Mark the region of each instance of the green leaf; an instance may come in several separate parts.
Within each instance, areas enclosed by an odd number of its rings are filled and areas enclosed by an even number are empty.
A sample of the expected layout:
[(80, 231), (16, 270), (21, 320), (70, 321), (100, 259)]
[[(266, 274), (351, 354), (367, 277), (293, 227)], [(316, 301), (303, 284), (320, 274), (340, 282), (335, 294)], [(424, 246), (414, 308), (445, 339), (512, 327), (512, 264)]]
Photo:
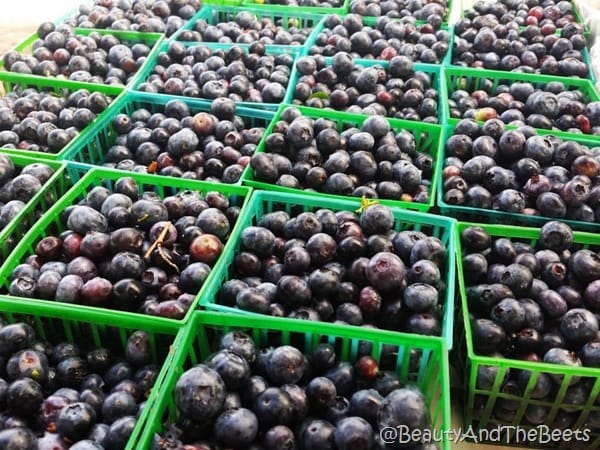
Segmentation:
[(329, 96), (327, 93), (320, 91), (319, 91), (310, 95), (308, 99), (311, 100), (309, 99), (317, 98), (325, 100), (329, 100)]

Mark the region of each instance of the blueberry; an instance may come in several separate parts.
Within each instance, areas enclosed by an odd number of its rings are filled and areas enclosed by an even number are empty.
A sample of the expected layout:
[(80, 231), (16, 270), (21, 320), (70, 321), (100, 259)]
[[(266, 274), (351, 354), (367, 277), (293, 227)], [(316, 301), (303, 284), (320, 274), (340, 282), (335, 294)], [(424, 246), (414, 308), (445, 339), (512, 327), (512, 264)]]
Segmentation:
[(7, 449), (32, 450), (38, 449), (38, 440), (31, 430), (24, 428), (11, 428), (0, 431), (0, 447)]
[(502, 327), (488, 319), (477, 319), (472, 323), (473, 329), (473, 342), (476, 352), (486, 354), (502, 349), (506, 341), (506, 333)]
[(323, 377), (315, 377), (307, 385), (305, 389), (307, 398), (310, 405), (316, 411), (324, 410), (332, 404), (337, 394), (335, 385), (329, 378)]
[(82, 402), (77, 402), (69, 405), (62, 409), (58, 417), (56, 424), (57, 431), (62, 437), (72, 441), (77, 441), (85, 438), (90, 432), (96, 421), (96, 414), (94, 410), (89, 404)]
[(252, 364), (256, 358), (256, 348), (253, 339), (246, 333), (239, 331), (232, 331), (222, 336), (220, 343), (220, 347), (223, 349), (229, 350), (241, 356), (250, 364)]
[(317, 346), (312, 353), (309, 358), (311, 365), (319, 372), (317, 373), (322, 373), (330, 369), (335, 365), (336, 361), (336, 353), (334, 347), (329, 344), (322, 343)]
[(290, 396), (280, 388), (269, 387), (257, 396), (252, 409), (256, 415), (262, 428), (267, 428), (276, 425), (287, 425), (291, 420), (293, 411)]
[(33, 350), (23, 350), (13, 354), (6, 364), (6, 373), (9, 380), (28, 377), (38, 382), (43, 383), (46, 381), (48, 374), (48, 361), (46, 355), (40, 352)]
[(496, 323), (500, 325), (508, 332), (513, 332), (518, 331), (524, 326), (526, 319), (526, 312), (522, 305), (516, 299), (505, 298), (499, 302), (492, 308), (490, 316)]
[(338, 449), (342, 450), (354, 448), (367, 450), (372, 448), (373, 442), (373, 430), (370, 424), (365, 419), (355, 416), (342, 418), (336, 425), (336, 429), (334, 433), (334, 440)]
[[(491, 390), (495, 384), (497, 379), (500, 375), (501, 368), (499, 366), (491, 365), (480, 365), (477, 367), (476, 384), (477, 389), (486, 390)], [(505, 381), (509, 379), (510, 374), (509, 370), (505, 371), (502, 379), (500, 383), (502, 385)]]
[[(574, 353), (562, 348), (552, 348), (545, 353), (543, 359), (544, 362), (549, 363), (574, 367), (582, 367), (582, 362)], [(561, 385), (564, 376), (556, 374), (549, 374), (553, 381)], [(570, 379), (569, 386), (573, 385), (579, 382), (580, 378), (576, 376), (574, 376)]]
[(255, 439), (258, 433), (258, 421), (256, 415), (251, 411), (245, 408), (228, 409), (222, 413), (215, 419), (214, 426), (214, 433), (215, 439), (223, 445), (229, 448), (236, 448), (240, 449), (247, 448)]
[(90, 439), (85, 439), (75, 443), (75, 444), (68, 448), (78, 450), (103, 450), (103, 448), (100, 443)]
[(581, 348), (581, 359), (584, 366), (595, 367), (600, 366), (600, 342), (595, 341), (591, 341), (584, 344)]
[(386, 427), (396, 427), (402, 425), (406, 425), (409, 430), (418, 429), (423, 429), (429, 426), (429, 422), (425, 398), (423, 397), (422, 393), (413, 387), (404, 387), (390, 392), (384, 399), (377, 414), (377, 420), (379, 429)]
[(133, 416), (126, 416), (116, 420), (110, 427), (102, 444), (107, 450), (117, 450), (124, 449), (131, 436), (136, 425), (137, 419)]
[(103, 420), (105, 423), (110, 424), (114, 422), (118, 418), (129, 415), (134, 415), (136, 410), (136, 402), (133, 396), (126, 392), (114, 392), (108, 395), (103, 402), (101, 411)]
[(307, 358), (297, 349), (290, 346), (277, 347), (270, 355), (266, 367), (268, 377), (271, 382), (277, 385), (289, 384), (293, 384), (299, 381), (303, 376), (307, 368)]
[(28, 324), (20, 322), (20, 323), (6, 325), (0, 328), (0, 354), (4, 355), (8, 355), (22, 349), (30, 347), (33, 343), (35, 335), (33, 328)]
[(222, 407), (225, 397), (225, 385), (219, 374), (214, 370), (204, 365), (199, 365), (187, 371), (179, 378), (175, 387), (175, 402), (179, 411), (186, 416), (199, 421), (209, 419), (218, 414)]
[(291, 423), (299, 423), (307, 416), (309, 407), (309, 402), (307, 397), (306, 390), (295, 384), (287, 384), (282, 386), (281, 385), (281, 390), (287, 394), (291, 402), (292, 413), (291, 414)]
[(235, 390), (245, 384), (250, 375), (250, 367), (247, 361), (241, 356), (229, 350), (220, 350), (207, 358), (205, 364), (210, 368), (214, 370), (218, 373), (228, 389)]
[(35, 381), (29, 378), (21, 378), (11, 383), (8, 387), (6, 400), (11, 410), (18, 414), (26, 416), (34, 414), (43, 402), (43, 394), (42, 387)]
[(307, 448), (323, 450), (335, 448), (334, 438), (335, 428), (332, 424), (327, 421), (318, 419), (311, 419), (302, 424), (298, 434), (298, 441), (300, 448)]
[(383, 401), (383, 397), (376, 389), (365, 389), (356, 391), (352, 396), (350, 400), (350, 413), (365, 418), (372, 425), (376, 426), (377, 417), (377, 413)]
[(263, 438), (263, 445), (266, 450), (283, 450), (296, 448), (296, 437), (291, 429), (283, 425), (277, 425), (265, 431)]
[(585, 343), (595, 338), (598, 332), (598, 322), (595, 315), (586, 309), (580, 308), (569, 309), (561, 318), (560, 323), (560, 330), (567, 341), (575, 345)]
[(561, 222), (551, 221), (543, 225), (540, 231), (540, 237), (538, 243), (539, 247), (543, 249), (549, 249), (558, 252), (570, 248), (573, 242), (573, 235), (569, 226)]

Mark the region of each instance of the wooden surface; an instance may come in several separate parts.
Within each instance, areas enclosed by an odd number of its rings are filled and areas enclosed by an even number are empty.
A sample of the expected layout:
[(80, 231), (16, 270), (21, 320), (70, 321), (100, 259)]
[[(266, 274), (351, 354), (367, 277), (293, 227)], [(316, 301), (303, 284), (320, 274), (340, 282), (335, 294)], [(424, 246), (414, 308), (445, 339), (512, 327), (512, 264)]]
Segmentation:
[(0, 55), (3, 55), (7, 51), (13, 48), (36, 30), (38, 24), (34, 23), (29, 24), (25, 23), (9, 23), (4, 21), (0, 21)]

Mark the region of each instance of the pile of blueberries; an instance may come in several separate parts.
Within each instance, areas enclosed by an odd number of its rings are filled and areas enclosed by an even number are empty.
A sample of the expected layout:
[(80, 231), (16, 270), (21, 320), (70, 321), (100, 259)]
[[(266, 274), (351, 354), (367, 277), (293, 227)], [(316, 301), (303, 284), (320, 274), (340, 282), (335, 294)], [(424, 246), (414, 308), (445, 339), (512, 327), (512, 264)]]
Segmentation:
[(517, 126), (529, 125), (530, 127), (580, 134), (600, 135), (600, 101), (594, 101), (584, 92), (575, 87), (568, 87), (559, 80), (539, 84), (526, 81), (507, 80), (496, 83), (490, 78), (483, 78), (473, 83), (457, 83), (456, 88), (450, 95), (448, 102), (451, 118), (469, 118), (481, 121), (498, 118), (506, 124)]
[(97, 115), (106, 109), (113, 99), (106, 95), (99, 92), (91, 92), (85, 88), (66, 92), (59, 97), (50, 91), (39, 90), (32, 88), (24, 89), (16, 89), (0, 99), (0, 146), (4, 148), (34, 151), (48, 153), (57, 153), (73, 140), (84, 129), (95, 119)]
[(545, 0), (542, 2), (535, 0), (521, 1), (513, 0), (476, 0), (471, 8), (467, 9), (463, 12), (463, 17), (472, 21), (478, 17), (487, 16), (491, 15), (498, 19), (501, 24), (514, 23), (520, 26), (526, 26), (530, 25), (544, 27), (542, 34), (547, 35), (553, 30), (565, 28), (572, 23), (576, 23), (576, 19), (573, 2), (562, 0), (557, 1), (553, 0)]
[(171, 36), (185, 25), (192, 16), (202, 8), (202, 2), (198, 0), (155, 0), (151, 1), (137, 0), (96, 0), (92, 5), (86, 4), (81, 5), (74, 17), (70, 18), (65, 22), (74, 27), (117, 30), (122, 31), (131, 31), (163, 33), (167, 36)]
[(0, 449), (41, 450), (124, 450), (145, 404), (146, 397), (155, 384), (160, 367), (152, 362), (152, 345), (159, 345), (156, 338), (151, 346), (151, 336), (146, 331), (133, 331), (122, 348), (111, 348), (111, 342), (121, 342), (108, 333), (104, 336), (107, 347), (81, 346), (82, 336), (78, 336), (79, 343), (58, 340), (49, 342), (41, 338), (27, 322), (6, 323), (2, 321), (0, 328), (0, 353), (2, 362), (0, 372)]
[(241, 235), (241, 245), (233, 259), (230, 278), (222, 286), (217, 295), (218, 303), (258, 313), (281, 317), (285, 316), (306, 320), (375, 327), (424, 335), (440, 335), (445, 294), (445, 281), (447, 249), (440, 239), (426, 234), (428, 229), (394, 231), (395, 220), (389, 207), (381, 205), (370, 205), (359, 215), (351, 211), (334, 211), (327, 209), (305, 211), (291, 217), (285, 211), (274, 211), (259, 218), (256, 226), (245, 227)]
[(186, 46), (178, 41), (171, 41), (166, 51), (159, 52), (156, 64), (148, 78), (139, 85), (138, 90), (143, 92), (160, 93), (205, 99), (211, 101), (215, 99), (225, 97), (237, 102), (270, 103), (278, 104), (284, 100), (294, 60), (293, 54), (287, 53), (275, 54), (267, 51), (264, 43), (254, 42), (246, 48), (237, 45), (222, 49), (201, 45)]
[[(535, 362), (539, 361), (572, 367), (598, 367), (600, 363), (600, 347), (598, 343), (598, 303), (600, 299), (600, 256), (598, 247), (575, 242), (572, 230), (563, 222), (549, 221), (541, 229), (536, 243), (523, 239), (492, 236), (480, 226), (466, 227), (461, 233), (463, 273), (471, 322), (474, 349), (477, 354)], [(545, 423), (554, 400), (563, 384), (563, 375), (543, 373), (537, 373), (530, 398), (540, 401), (528, 406), (525, 415), (527, 422), (534, 425)], [(494, 412), (497, 418), (511, 422), (521, 404), (517, 399), (524, 393), (532, 376), (531, 371), (508, 369), (502, 380), (500, 392), (516, 397), (497, 399)], [(573, 376), (561, 402), (565, 407), (552, 425), (558, 427), (561, 420), (567, 428), (578, 416), (578, 406), (585, 404), (590, 395), (594, 380)], [(500, 366), (479, 365), (477, 373), (476, 389), (491, 390), (499, 375)], [(600, 425), (596, 414), (591, 414), (588, 425), (596, 429)]]
[(211, 19), (199, 19), (195, 21), (190, 29), (183, 30), (177, 35), (177, 39), (181, 41), (213, 42), (224, 43), (251, 44), (255, 42), (260, 42), (266, 45), (304, 45), (313, 29), (308, 20), (304, 24), (301, 19), (293, 18), (279, 18), (271, 19), (267, 17), (260, 19), (250, 11), (242, 11), (235, 13), (222, 13), (223, 17), (214, 25)]
[[(221, 336), (217, 350), (198, 364), (185, 371), (177, 380), (172, 393), (179, 417), (163, 434), (154, 436), (152, 450), (168, 450), (182, 448), (205, 450), (216, 448), (241, 449), (336, 449), (340, 450), (388, 448), (379, 431), (388, 427), (407, 426), (409, 437), (414, 429), (429, 430), (431, 425), (425, 398), (417, 386), (403, 384), (396, 372), (396, 358), (393, 346), (386, 346), (381, 356), (380, 365), (372, 356), (369, 344), (359, 345), (360, 356), (355, 363), (341, 360), (335, 348), (329, 344), (321, 344), (305, 355), (296, 347), (288, 345), (258, 347), (250, 336), (242, 331), (233, 331)], [(436, 445), (411, 439), (406, 442), (424, 450), (435, 449)]]
[(600, 144), (590, 147), (573, 140), (563, 140), (551, 135), (540, 135), (531, 127), (506, 127), (500, 119), (491, 119), (480, 125), (472, 119), (463, 119), (457, 125), (446, 143), (446, 157), (442, 174), (444, 199), (448, 204), (560, 219), (568, 219), (592, 223), (600, 221), (600, 188), (598, 184)]
[(439, 29), (441, 22), (418, 24), (414, 23), (414, 19), (407, 17), (401, 20), (393, 20), (386, 16), (377, 18), (373, 25), (366, 24), (363, 16), (356, 14), (347, 14), (346, 16), (332, 15), (326, 17), (323, 30), (316, 35), (315, 42), (309, 49), (309, 55), (320, 54), (327, 57), (332, 57), (339, 52), (348, 52), (353, 58), (388, 60), (397, 55), (408, 56), (412, 61), (426, 63), (439, 64), (449, 48), (450, 42), (450, 33), (444, 29)]
[(430, 196), (431, 179), (434, 166), (433, 157), (424, 149), (425, 145), (408, 130), (392, 130), (389, 123), (383, 116), (375, 115), (368, 117), (360, 127), (352, 126), (342, 131), (338, 131), (338, 125), (334, 120), (306, 116), (296, 107), (288, 107), (282, 113), (279, 121), (275, 123), (270, 133), (262, 142), (263, 148), (250, 157), (250, 166), (254, 180), (266, 183), (273, 183), (285, 187), (336, 195), (399, 200), (409, 202), (428, 203)]
[(231, 203), (228, 197), (217, 191), (208, 192), (204, 195), (192, 190), (186, 190), (161, 198), (152, 190), (142, 192), (136, 181), (129, 177), (122, 177), (115, 182), (112, 189), (101, 186), (91, 188), (82, 202), (68, 207), (59, 214), (63, 230), (59, 235), (50, 233), (34, 243), (34, 253), (27, 256), (11, 273), (7, 292), (18, 297), (34, 298), (137, 312), (181, 320), (194, 302), (195, 297), (221, 253), (239, 213), (239, 207)]
[(23, 74), (32, 74), (47, 77), (56, 77), (73, 81), (124, 86), (130, 81), (145, 61), (151, 50), (150, 45), (142, 42), (132, 42), (120, 39), (111, 33), (101, 34), (97, 32), (93, 32), (88, 35), (77, 33), (74, 28), (64, 24), (57, 26), (50, 22), (45, 22), (38, 27), (37, 33), (38, 37), (33, 43), (31, 54), (14, 51), (7, 52), (3, 57), (3, 63), (6, 70)]
[(248, 163), (265, 131), (264, 126), (252, 126), (261, 124), (266, 126), (268, 121), (236, 115), (235, 102), (226, 98), (219, 98), (212, 102), (209, 112), (192, 112), (187, 104), (180, 100), (170, 100), (160, 107), (154, 106), (136, 108), (130, 114), (118, 113), (112, 118), (111, 125), (116, 135), (113, 145), (106, 150), (104, 166), (117, 169), (145, 173), (155, 173), (160, 175), (232, 184), (238, 182), (245, 167)]
[(292, 103), (317, 108), (327, 108), (354, 113), (371, 115), (375, 114), (400, 119), (422, 121), (428, 123), (438, 123), (439, 93), (436, 88), (437, 80), (435, 75), (424, 70), (416, 70), (412, 61), (408, 56), (393, 56), (387, 64), (368, 65), (355, 60), (348, 52), (337, 52), (329, 62), (321, 55), (300, 57), (295, 64), (299, 77), (294, 88)]
[(467, 18), (462, 19), (454, 26), (455, 40), (453, 47), (453, 63), (462, 66), (530, 73), (538, 73), (550, 75), (587, 77), (590, 68), (585, 61), (583, 51), (587, 45), (583, 26), (576, 23), (569, 23), (558, 32), (552, 21), (542, 26), (528, 25), (523, 29), (514, 21), (504, 24), (491, 15), (476, 16), (472, 20)]

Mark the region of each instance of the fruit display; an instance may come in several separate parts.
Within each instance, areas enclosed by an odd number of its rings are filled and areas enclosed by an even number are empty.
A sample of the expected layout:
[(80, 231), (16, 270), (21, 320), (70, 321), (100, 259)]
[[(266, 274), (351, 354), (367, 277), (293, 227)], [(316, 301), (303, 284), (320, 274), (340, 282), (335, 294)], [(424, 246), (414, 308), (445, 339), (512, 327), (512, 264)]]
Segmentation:
[(370, 116), (335, 113), (328, 115), (323, 111), (298, 107), (284, 107), (278, 114), (267, 130), (263, 139), (243, 175), (243, 179), (247, 184), (260, 186), (277, 185), (277, 189), (314, 191), (330, 195), (388, 199), (414, 209), (427, 210), (433, 199), (433, 189), (432, 182), (435, 178), (436, 165), (434, 161), (439, 143), (439, 129), (433, 125), (423, 124), (413, 127), (406, 121), (389, 121), (378, 115)]
[(317, 108), (327, 108), (359, 114), (376, 114), (399, 119), (414, 120), (429, 123), (439, 123), (441, 114), (438, 86), (440, 79), (439, 73), (424, 65), (414, 64), (408, 56), (395, 56), (388, 62), (372, 62), (364, 60), (355, 60), (349, 53), (339, 52), (329, 60), (321, 55), (300, 57), (296, 62), (295, 67), (298, 78), (293, 82), (290, 103)]
[[(197, 296), (220, 256), (234, 227), (247, 190), (241, 187), (224, 188), (214, 184), (203, 184), (185, 180), (178, 183), (161, 180), (148, 176), (122, 176), (119, 172), (91, 171), (81, 182), (82, 191), (71, 190), (52, 211), (44, 216), (45, 222), (38, 222), (37, 232), (27, 238), (0, 270), (5, 273), (5, 289), (12, 296), (128, 311), (181, 321), (195, 304)], [(107, 186), (103, 186), (102, 180), (112, 182)]]
[(588, 80), (569, 78), (555, 78), (493, 71), (489, 77), (474, 69), (456, 69), (448, 68), (445, 70), (449, 89), (448, 105), (450, 118), (470, 118), (480, 121), (498, 118), (506, 124), (521, 126), (526, 125), (536, 128), (582, 134), (600, 134), (600, 97)]
[(17, 84), (6, 95), (0, 98), (0, 146), (5, 149), (14, 149), (55, 154), (60, 152), (101, 114), (113, 102), (113, 96), (101, 91), (92, 91), (88, 89), (65, 89), (57, 93), (40, 84), (37, 88)]
[(477, 208), (539, 217), (546, 220), (551, 218), (594, 223), (600, 223), (600, 204), (597, 199), (600, 188), (597, 184), (597, 177), (600, 166), (600, 142), (590, 141), (566, 140), (549, 134), (543, 135), (528, 126), (517, 127), (507, 126), (497, 117), (480, 124), (472, 119), (462, 119), (456, 126), (446, 142), (442, 175), (442, 188), (443, 202), (450, 206)]
[[(427, 437), (410, 438), (410, 432), (416, 428), (426, 434), (433, 427), (449, 423), (444, 399), (429, 389), (429, 382), (443, 383), (446, 375), (440, 349), (426, 339), (411, 341), (371, 331), (363, 334), (343, 332), (329, 323), (317, 328), (306, 322), (299, 327), (289, 321), (252, 320), (224, 314), (204, 313), (195, 317), (194, 326), (182, 345), (187, 349), (176, 361), (176, 368), (166, 376), (164, 387), (167, 392), (148, 421), (153, 424), (142, 437), (140, 445), (156, 450), (181, 448), (185, 445), (200, 449), (228, 448), (235, 449), (256, 449), (292, 448), (379, 449), (388, 448), (382, 440), (381, 429), (403, 425), (409, 429), (407, 442), (428, 449), (438, 448), (434, 442), (427, 443)], [(196, 395), (201, 396), (201, 402), (193, 401)], [(382, 347), (378, 352), (375, 341)]]
[(294, 60), (294, 50), (278, 52), (266, 49), (264, 44), (257, 42), (248, 46), (211, 44), (186, 46), (179, 41), (170, 41), (158, 55), (155, 65), (147, 77), (137, 86), (137, 90), (152, 93), (161, 93), (213, 100), (219, 98), (228, 98), (236, 102), (280, 104), (285, 96)]
[(394, 20), (386, 16), (371, 19), (357, 14), (348, 14), (344, 16), (330, 15), (325, 17), (310, 43), (308, 50), (308, 55), (322, 55), (328, 57), (332, 57), (341, 52), (349, 53), (354, 58), (389, 60), (398, 55), (405, 56), (416, 62), (440, 64), (449, 49), (451, 35), (447, 30), (440, 28), (441, 22), (418, 24), (409, 18)]
[(303, 46), (311, 35), (317, 20), (313, 15), (300, 12), (276, 13), (271, 14), (264, 10), (248, 8), (228, 8), (206, 7), (177, 34), (176, 39), (180, 41), (207, 42), (216, 42), (224, 44), (251, 44), (255, 42), (260, 42), (266, 45), (284, 45)]
[(160, 35), (155, 34), (141, 35), (131, 42), (131, 37), (121, 37), (118, 33), (78, 30), (64, 24), (57, 27), (51, 26), (39, 26), (37, 34), (38, 38), (32, 43), (30, 51), (21, 51), (15, 50), (5, 53), (2, 60), (4, 69), (11, 72), (63, 79), (80, 82), (124, 86), (129, 83), (146, 60)]
[[(474, 385), (469, 392), (471, 407), (467, 414), (484, 425), (490, 421), (533, 426), (543, 424), (562, 429), (582, 422), (593, 433), (597, 433), (597, 404), (590, 392), (598, 377), (597, 333), (598, 329), (597, 308), (600, 271), (599, 241), (596, 235), (574, 232), (563, 222), (549, 221), (540, 229), (485, 225), (459, 224), (459, 268), (463, 307)], [(493, 410), (483, 415), (488, 393)]]
[(82, 4), (77, 14), (65, 22), (74, 27), (100, 29), (110, 29), (114, 30), (163, 33), (167, 36), (171, 36), (181, 28), (202, 6), (202, 2), (198, 0), (154, 0), (150, 2), (139, 0), (96, 0), (91, 4)]
[(540, 26), (530, 25), (524, 28), (518, 26), (516, 22), (502, 23), (486, 16), (471, 20), (463, 19), (455, 24), (454, 31), (454, 42), (452, 48), (452, 64), (469, 67), (480, 67), (493, 70), (501, 70), (562, 76), (574, 76), (585, 78), (590, 75), (590, 71), (583, 25), (573, 23), (557, 32), (555, 27), (551, 25)]
[(0, 350), (2, 357), (0, 384), (2, 392), (0, 407), (0, 447), (7, 449), (42, 449), (65, 450), (69, 448), (117, 450), (125, 449), (134, 431), (139, 433), (147, 399), (155, 385), (177, 331), (175, 327), (159, 331), (141, 328), (124, 317), (117, 328), (100, 315), (90, 314), (84, 319), (65, 319), (60, 309), (51, 307), (33, 316), (14, 299), (1, 298)]
[(241, 311), (311, 321), (331, 322), (448, 338), (453, 287), (454, 262), (453, 258), (452, 221), (439, 217), (392, 209), (380, 204), (363, 205), (358, 211), (359, 202), (314, 200), (305, 196), (261, 192), (253, 195), (248, 208), (253, 213), (244, 217), (232, 252), (228, 254), (214, 280), (215, 296), (206, 298), (200, 303), (211, 309), (230, 312)]
[(185, 102), (179, 98), (168, 97), (158, 100), (152, 94), (136, 93), (124, 97), (118, 111), (97, 124), (97, 137), (93, 137), (89, 143), (66, 154), (65, 159), (112, 168), (137, 172), (231, 184), (238, 183), (244, 168), (248, 163), (274, 114), (266, 111), (257, 111), (235, 105), (233, 101), (225, 98), (217, 99), (211, 103)]
[(514, 23), (520, 26), (526, 26), (530, 25), (534, 26), (543, 27), (545, 35), (566, 27), (573, 23), (582, 23), (581, 19), (576, 11), (574, 3), (562, 0), (558, 1), (552, 0), (547, 0), (543, 2), (532, 1), (522, 2), (518, 2), (510, 0), (478, 0), (473, 3), (472, 7), (466, 9), (463, 13), (463, 17), (472, 21), (476, 20), (481, 20), (482, 17), (491, 15), (498, 19), (501, 24)]

